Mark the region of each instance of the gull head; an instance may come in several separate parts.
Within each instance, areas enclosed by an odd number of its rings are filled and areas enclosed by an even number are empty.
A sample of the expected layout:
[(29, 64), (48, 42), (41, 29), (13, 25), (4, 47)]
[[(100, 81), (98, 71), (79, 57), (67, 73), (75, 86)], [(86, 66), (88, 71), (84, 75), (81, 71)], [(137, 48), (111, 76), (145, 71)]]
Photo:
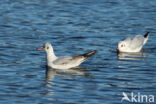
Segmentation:
[(122, 41), (121, 40), (118, 44), (118, 47), (116, 49), (121, 52), (125, 52), (127, 50), (127, 46), (126, 42)]
[(46, 53), (48, 53), (54, 50), (53, 49), (53, 48), (51, 44), (47, 42), (48, 43), (46, 43), (41, 47), (36, 49), (41, 50), (45, 50)]

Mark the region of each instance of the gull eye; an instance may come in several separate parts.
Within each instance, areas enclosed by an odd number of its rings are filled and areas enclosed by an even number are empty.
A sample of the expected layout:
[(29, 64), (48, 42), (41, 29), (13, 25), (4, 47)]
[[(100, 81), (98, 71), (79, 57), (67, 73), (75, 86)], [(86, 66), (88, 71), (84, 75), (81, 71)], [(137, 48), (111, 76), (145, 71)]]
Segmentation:
[(46, 48), (49, 49), (49, 47)]

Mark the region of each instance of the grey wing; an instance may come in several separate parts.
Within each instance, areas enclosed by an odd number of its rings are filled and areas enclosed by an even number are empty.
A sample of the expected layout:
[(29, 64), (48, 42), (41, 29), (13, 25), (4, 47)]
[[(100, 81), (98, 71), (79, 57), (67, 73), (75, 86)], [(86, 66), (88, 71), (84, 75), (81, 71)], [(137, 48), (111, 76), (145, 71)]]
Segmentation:
[(62, 56), (64, 57), (60, 57), (53, 62), (54, 64), (58, 65), (70, 63), (71, 60), (72, 62), (72, 57), (70, 56)]
[(66, 65), (64, 64), (68, 65), (67, 64), (70, 65), (71, 65), (83, 62), (85, 59), (82, 55), (77, 55), (75, 56), (67, 56), (61, 57), (55, 60), (53, 63), (57, 65)]
[(143, 46), (144, 44), (144, 37), (140, 35), (138, 35), (134, 37), (131, 44), (131, 48), (135, 49)]

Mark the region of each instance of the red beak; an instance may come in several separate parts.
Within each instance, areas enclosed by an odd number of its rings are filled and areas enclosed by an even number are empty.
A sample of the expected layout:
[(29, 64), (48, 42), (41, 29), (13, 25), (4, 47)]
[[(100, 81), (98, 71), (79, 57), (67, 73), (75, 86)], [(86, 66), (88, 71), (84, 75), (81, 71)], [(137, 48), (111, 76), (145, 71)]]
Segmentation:
[(117, 50), (119, 50), (118, 46), (116, 49)]
[(38, 50), (42, 50), (44, 48), (40, 47), (42, 48), (37, 48)]

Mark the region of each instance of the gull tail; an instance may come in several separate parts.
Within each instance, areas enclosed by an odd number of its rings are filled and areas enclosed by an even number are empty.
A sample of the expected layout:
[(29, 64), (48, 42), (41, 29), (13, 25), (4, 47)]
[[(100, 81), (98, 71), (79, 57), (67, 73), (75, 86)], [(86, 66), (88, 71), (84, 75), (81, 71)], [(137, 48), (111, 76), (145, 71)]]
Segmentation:
[(144, 36), (144, 41), (143, 46), (147, 41), (149, 36), (149, 32), (147, 32)]
[(144, 38), (148, 38), (149, 34), (149, 32), (146, 32), (145, 36), (144, 34)]
[(98, 52), (96, 51), (98, 50), (93, 50), (95, 51), (92, 51), (88, 53), (82, 54), (83, 58), (84, 56), (86, 60), (88, 58)]

